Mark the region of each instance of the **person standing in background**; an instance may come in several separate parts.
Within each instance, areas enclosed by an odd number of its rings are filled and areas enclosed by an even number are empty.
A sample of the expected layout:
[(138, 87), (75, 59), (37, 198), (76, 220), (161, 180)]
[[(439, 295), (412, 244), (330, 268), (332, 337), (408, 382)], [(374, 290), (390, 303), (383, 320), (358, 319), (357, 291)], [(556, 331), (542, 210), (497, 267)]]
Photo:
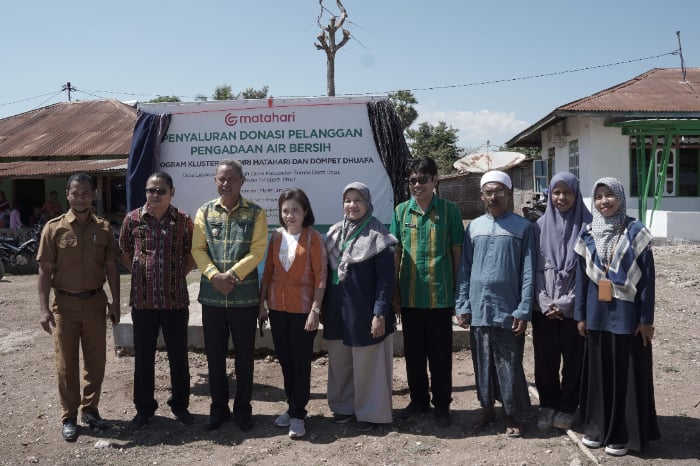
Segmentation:
[(45, 217), (46, 220), (49, 220), (58, 216), (63, 213), (63, 207), (58, 200), (56, 191), (51, 191), (49, 197), (45, 202), (41, 208), (41, 212)]
[(21, 220), (21, 213), (20, 215), (21, 206), (15, 203), (14, 208), (10, 211), (9, 222), (9, 228), (12, 230), (16, 230), (23, 227)]

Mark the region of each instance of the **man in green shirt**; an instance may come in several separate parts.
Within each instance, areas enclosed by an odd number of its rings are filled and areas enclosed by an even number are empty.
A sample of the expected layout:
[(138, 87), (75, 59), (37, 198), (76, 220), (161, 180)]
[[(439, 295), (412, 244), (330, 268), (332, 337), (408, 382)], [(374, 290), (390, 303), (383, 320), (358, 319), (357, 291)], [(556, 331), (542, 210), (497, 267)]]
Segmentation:
[[(396, 308), (400, 308), (403, 329), (404, 349), (410, 397), (410, 402), (400, 415), (406, 419), (428, 411), (430, 407), (430, 390), (436, 423), (441, 426), (448, 426), (452, 423), (449, 408), (452, 398), (452, 320), (455, 302), (454, 292), (456, 272), (461, 253), (464, 231), (460, 212), (458, 206), (435, 195), (434, 190), (437, 183), (437, 166), (434, 160), (426, 156), (409, 160), (405, 170), (412, 198), (396, 206), (390, 230), (399, 240), (395, 255), (397, 278)], [(428, 366), (430, 370), (430, 385), (428, 378)]]

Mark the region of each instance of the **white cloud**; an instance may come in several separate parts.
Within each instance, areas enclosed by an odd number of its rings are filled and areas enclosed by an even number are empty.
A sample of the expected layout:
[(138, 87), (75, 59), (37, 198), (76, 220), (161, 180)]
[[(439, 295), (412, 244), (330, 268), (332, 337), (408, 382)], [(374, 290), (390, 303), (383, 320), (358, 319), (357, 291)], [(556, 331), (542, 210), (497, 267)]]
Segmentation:
[(450, 111), (440, 111), (423, 108), (419, 104), (416, 108), (420, 114), (413, 128), (417, 127), (419, 123), (426, 121), (434, 125), (443, 120), (447, 125), (458, 129), (459, 145), (468, 149), (483, 146), (489, 141), (492, 146), (500, 146), (508, 140), (530, 125), (530, 123), (516, 118), (514, 112), (497, 112), (489, 110), (469, 111), (454, 110)]

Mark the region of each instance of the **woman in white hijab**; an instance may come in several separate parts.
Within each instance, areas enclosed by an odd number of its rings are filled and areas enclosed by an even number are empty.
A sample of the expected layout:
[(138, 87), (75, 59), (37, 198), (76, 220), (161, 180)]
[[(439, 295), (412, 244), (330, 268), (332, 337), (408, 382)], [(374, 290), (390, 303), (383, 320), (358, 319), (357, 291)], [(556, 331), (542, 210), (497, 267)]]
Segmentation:
[(642, 223), (627, 216), (625, 194), (621, 183), (613, 178), (601, 178), (594, 184), (593, 199), (593, 221), (581, 234), (574, 251), (579, 255), (576, 277), (575, 306), (574, 316), (577, 321), (580, 334), (586, 338), (586, 351), (582, 384), (581, 417), (584, 424), (584, 444), (590, 448), (605, 446), (605, 453), (614, 456), (624, 456), (630, 450), (642, 451), (650, 441), (660, 438), (654, 400), (652, 361), (652, 340), (654, 333), (655, 279), (654, 261), (651, 247), (652, 235)]

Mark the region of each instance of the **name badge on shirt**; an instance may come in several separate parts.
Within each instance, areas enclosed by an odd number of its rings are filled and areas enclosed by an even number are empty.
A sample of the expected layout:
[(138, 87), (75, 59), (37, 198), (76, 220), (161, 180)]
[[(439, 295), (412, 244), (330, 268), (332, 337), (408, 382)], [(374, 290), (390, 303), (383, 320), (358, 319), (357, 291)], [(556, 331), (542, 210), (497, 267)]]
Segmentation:
[(417, 225), (416, 224), (406, 223), (403, 225), (408, 228), (417, 228)]

